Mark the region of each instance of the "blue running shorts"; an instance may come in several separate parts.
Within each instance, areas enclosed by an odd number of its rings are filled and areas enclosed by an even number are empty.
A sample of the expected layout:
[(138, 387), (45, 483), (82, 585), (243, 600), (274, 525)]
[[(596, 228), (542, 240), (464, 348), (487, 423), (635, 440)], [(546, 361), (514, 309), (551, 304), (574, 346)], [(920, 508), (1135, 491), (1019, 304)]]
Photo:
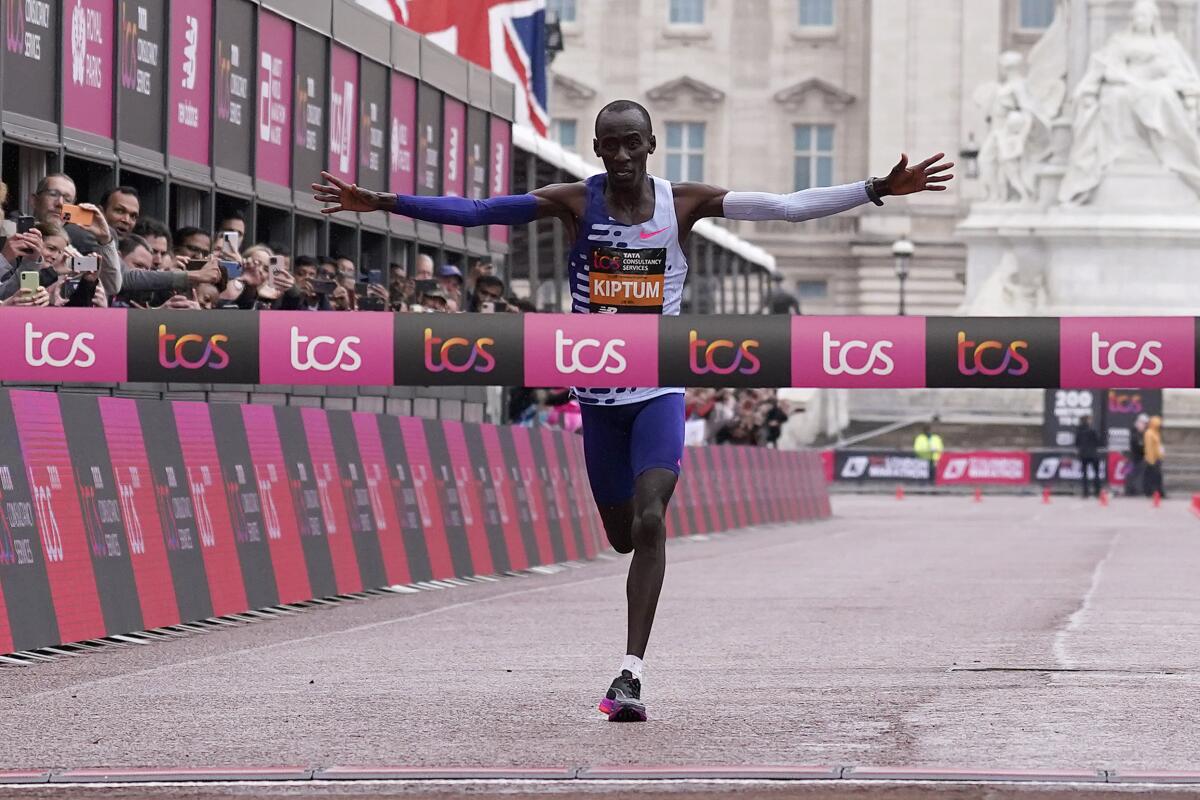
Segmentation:
[(685, 394), (671, 393), (635, 403), (609, 406), (582, 405), (582, 428), (588, 477), (595, 501), (602, 505), (618, 505), (633, 498), (636, 478), (649, 469), (664, 468), (679, 475), (684, 444), (685, 416)]

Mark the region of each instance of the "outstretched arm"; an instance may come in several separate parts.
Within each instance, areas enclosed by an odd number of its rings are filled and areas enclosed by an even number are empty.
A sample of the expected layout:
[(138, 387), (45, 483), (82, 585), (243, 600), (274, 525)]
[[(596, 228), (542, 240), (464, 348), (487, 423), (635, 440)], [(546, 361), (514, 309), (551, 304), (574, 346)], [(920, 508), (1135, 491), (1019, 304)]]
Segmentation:
[(882, 205), (882, 198), (891, 195), (905, 195), (925, 191), (943, 191), (947, 188), (944, 184), (955, 177), (947, 171), (955, 165), (951, 162), (938, 163), (945, 155), (941, 152), (911, 167), (905, 153), (886, 178), (876, 178), (840, 186), (808, 189), (790, 194), (775, 194), (759, 192), (733, 192), (716, 187), (699, 185), (683, 185), (677, 193), (693, 201), (692, 220), (708, 217), (721, 217), (738, 220), (783, 220), (797, 222), (838, 214), (869, 202)]
[(529, 194), (504, 196), (478, 200), (459, 197), (437, 197), (402, 195), (371, 191), (343, 181), (327, 172), (321, 172), (324, 184), (312, 183), (313, 196), (318, 202), (334, 204), (321, 209), (322, 213), (331, 214), (341, 211), (368, 212), (383, 210), (430, 222), (465, 226), (490, 225), (513, 225), (531, 222), (537, 219), (556, 217), (565, 218), (582, 212), (583, 184), (558, 184), (541, 188)]

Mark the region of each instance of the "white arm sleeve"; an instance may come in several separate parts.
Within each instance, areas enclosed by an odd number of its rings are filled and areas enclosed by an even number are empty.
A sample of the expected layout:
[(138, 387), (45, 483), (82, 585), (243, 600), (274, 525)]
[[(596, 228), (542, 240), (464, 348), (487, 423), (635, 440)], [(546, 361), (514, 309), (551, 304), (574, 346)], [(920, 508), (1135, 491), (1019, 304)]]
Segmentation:
[(780, 220), (799, 222), (842, 213), (870, 201), (864, 180), (856, 183), (830, 187), (814, 188), (784, 195), (756, 192), (728, 192), (723, 199), (723, 216), (728, 219), (757, 221)]

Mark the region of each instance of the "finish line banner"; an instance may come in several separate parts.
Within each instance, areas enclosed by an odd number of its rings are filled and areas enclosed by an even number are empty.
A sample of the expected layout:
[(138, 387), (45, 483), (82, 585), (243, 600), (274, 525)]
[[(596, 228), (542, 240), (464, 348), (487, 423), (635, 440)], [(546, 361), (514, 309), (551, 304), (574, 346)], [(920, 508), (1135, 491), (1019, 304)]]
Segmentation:
[(1030, 318), (695, 316), (672, 317), (539, 314), (407, 314), (267, 311), (148, 311), (117, 309), (7, 309), (0, 309), (0, 339), (12, 344), (0, 362), (0, 382), (164, 382), (350, 385), (512, 385), (602, 388), (667, 386), (865, 388), (1101, 388), (1135, 386), (1146, 389), (1197, 387), (1197, 318)]

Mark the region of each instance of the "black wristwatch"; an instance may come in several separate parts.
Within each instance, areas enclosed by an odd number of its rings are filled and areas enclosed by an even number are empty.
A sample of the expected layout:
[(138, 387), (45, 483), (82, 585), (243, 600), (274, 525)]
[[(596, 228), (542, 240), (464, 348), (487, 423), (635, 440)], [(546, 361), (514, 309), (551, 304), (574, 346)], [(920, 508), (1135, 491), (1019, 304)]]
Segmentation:
[(884, 203), (876, 188), (876, 183), (879, 179), (875, 177), (869, 177), (865, 183), (865, 187), (867, 195), (871, 202), (878, 206), (883, 206)]

